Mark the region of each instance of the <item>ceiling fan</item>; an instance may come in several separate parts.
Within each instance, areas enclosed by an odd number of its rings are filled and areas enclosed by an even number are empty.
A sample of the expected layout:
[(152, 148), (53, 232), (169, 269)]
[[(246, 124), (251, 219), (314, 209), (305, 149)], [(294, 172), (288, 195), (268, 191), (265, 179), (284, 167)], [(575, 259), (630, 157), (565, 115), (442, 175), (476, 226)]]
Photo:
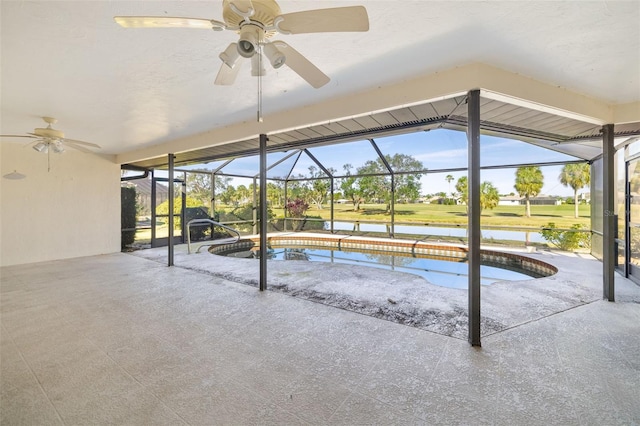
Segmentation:
[(330, 78), (297, 51), (283, 41), (270, 39), (277, 33), (284, 34), (318, 33), (325, 32), (348, 32), (369, 31), (369, 22), (367, 12), (363, 6), (355, 6), (312, 10), (282, 14), (279, 6), (275, 0), (223, 0), (223, 22), (211, 19), (155, 16), (116, 16), (114, 21), (126, 28), (185, 28), (208, 29), (216, 31), (230, 30), (239, 33), (239, 40), (229, 45), (219, 56), (223, 63), (216, 77), (215, 85), (232, 85), (241, 66), (240, 57), (251, 59), (252, 75), (260, 77), (265, 73), (262, 63), (262, 53), (266, 56), (274, 69), (286, 65), (316, 89), (330, 82)]
[(41, 117), (48, 124), (46, 128), (35, 128), (33, 133), (28, 133), (25, 135), (0, 135), (0, 137), (10, 138), (19, 137), (36, 139), (33, 149), (39, 152), (46, 153), (50, 150), (56, 153), (61, 153), (65, 151), (65, 146), (74, 148), (84, 152), (93, 152), (85, 147), (100, 149), (101, 147), (97, 144), (66, 138), (63, 132), (53, 128), (52, 125), (57, 123), (57, 119), (50, 117)]
[(66, 138), (63, 132), (53, 128), (52, 125), (57, 123), (57, 119), (50, 117), (41, 117), (47, 124), (47, 128), (35, 128), (33, 133), (28, 133), (24, 135), (0, 135), (0, 137), (7, 138), (27, 138), (36, 139), (32, 143), (33, 149), (39, 152), (48, 154), (52, 153), (60, 154), (64, 152), (66, 147), (70, 147), (83, 152), (92, 153), (88, 148), (100, 149), (99, 145), (92, 143)]

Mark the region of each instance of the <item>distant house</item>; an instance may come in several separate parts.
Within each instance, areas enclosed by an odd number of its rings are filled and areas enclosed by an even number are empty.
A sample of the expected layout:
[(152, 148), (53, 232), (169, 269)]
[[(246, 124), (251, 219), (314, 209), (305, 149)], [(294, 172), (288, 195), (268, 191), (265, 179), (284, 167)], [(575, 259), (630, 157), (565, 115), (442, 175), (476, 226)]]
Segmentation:
[[(539, 196), (530, 198), (530, 204), (533, 205), (559, 205), (561, 204), (561, 200), (556, 197), (550, 196), (543, 195)], [(521, 204), (525, 204), (524, 198), (523, 197)]]
[(437, 196), (433, 196), (435, 197), (431, 197), (424, 200), (424, 203), (429, 204), (443, 204), (445, 198), (443, 197)]
[(524, 198), (523, 197), (517, 196), (503, 196), (499, 198), (498, 206), (502, 206), (517, 205), (524, 204), (520, 202), (524, 200)]
[[(449, 197), (434, 196), (429, 198), (423, 197), (419, 199), (418, 200), (419, 203), (432, 204), (453, 204), (450, 202), (451, 198)], [(458, 205), (463, 204), (460, 198), (456, 197), (457, 198), (453, 198), (454, 202), (454, 204)]]
[[(552, 196), (541, 195), (536, 197), (531, 197), (529, 200), (531, 205), (561, 205), (561, 200), (557, 198)], [(502, 206), (515, 205), (526, 205), (526, 198), (518, 196), (504, 196), (500, 197), (498, 205)]]

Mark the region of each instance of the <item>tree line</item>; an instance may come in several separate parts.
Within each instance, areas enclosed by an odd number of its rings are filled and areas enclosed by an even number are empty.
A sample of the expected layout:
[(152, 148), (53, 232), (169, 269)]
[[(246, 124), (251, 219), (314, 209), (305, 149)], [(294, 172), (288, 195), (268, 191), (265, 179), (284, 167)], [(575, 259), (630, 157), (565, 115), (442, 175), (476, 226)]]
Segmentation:
[[(396, 202), (414, 202), (421, 197), (421, 179), (426, 172), (422, 162), (404, 153), (368, 161), (362, 166), (356, 169), (348, 163), (343, 166), (343, 177), (335, 179), (334, 198), (342, 198), (347, 200), (353, 205), (354, 211), (358, 211), (363, 203), (384, 203), (389, 212), (392, 198), (392, 179)], [(300, 199), (321, 209), (329, 201), (330, 191), (330, 180), (323, 171), (314, 166), (310, 166), (308, 175), (291, 176), (287, 184), (287, 200), (285, 200), (285, 182), (281, 180), (273, 180), (267, 183), (267, 199), (272, 207), (284, 207), (289, 200)], [(514, 189), (525, 201), (525, 217), (531, 217), (531, 199), (539, 195), (544, 185), (544, 176), (539, 166), (524, 166), (516, 169)], [(254, 184), (235, 186), (231, 184), (232, 179), (228, 177), (216, 176), (216, 201), (236, 207), (253, 203)], [(585, 163), (564, 165), (559, 176), (560, 183), (574, 190), (575, 217), (579, 217), (578, 208), (578, 190), (590, 184), (590, 166)], [(207, 206), (212, 202), (211, 176), (200, 173), (187, 173), (187, 192), (189, 197)], [(482, 181), (480, 187), (480, 209), (493, 209), (499, 204), (500, 194), (492, 182)], [(447, 175), (445, 179), (449, 185), (450, 194), (462, 203), (468, 206), (468, 180), (466, 176), (460, 177), (455, 184), (455, 193), (451, 191), (452, 175)], [(327, 169), (332, 175), (336, 175), (336, 169)], [(389, 169), (394, 171), (393, 176), (389, 173)]]
[[(527, 166), (516, 169), (516, 178), (514, 187), (520, 196), (525, 198), (525, 213), (526, 217), (530, 217), (530, 199), (537, 196), (540, 192), (544, 183), (544, 177), (540, 168), (536, 166)], [(572, 188), (574, 192), (575, 218), (579, 218), (579, 208), (578, 191), (582, 188), (589, 185), (590, 181), (590, 166), (586, 163), (578, 164), (567, 164), (563, 167), (559, 176), (559, 180), (562, 185)]]
[[(389, 210), (391, 202), (392, 177), (389, 172), (389, 168), (394, 171), (393, 182), (396, 200), (404, 202), (412, 202), (421, 197), (421, 179), (425, 171), (423, 163), (404, 153), (368, 161), (362, 166), (356, 169), (350, 164), (343, 165), (344, 177), (335, 179), (334, 189), (335, 197), (348, 199), (353, 205), (355, 210), (359, 210), (362, 203), (373, 202), (385, 203)], [(287, 182), (287, 199), (302, 199), (320, 209), (329, 202), (331, 179), (321, 170), (315, 166), (310, 166), (307, 176), (301, 174), (290, 176)], [(231, 186), (231, 179), (216, 176), (216, 201), (227, 205), (238, 206), (253, 202), (254, 184)], [(200, 198), (208, 203), (211, 192), (210, 176), (191, 172), (187, 177), (187, 191), (193, 198)], [(281, 180), (272, 180), (267, 183), (267, 198), (271, 206), (282, 207), (289, 201), (285, 199), (285, 182)], [(332, 175), (336, 175), (336, 170), (330, 167), (328, 170)]]

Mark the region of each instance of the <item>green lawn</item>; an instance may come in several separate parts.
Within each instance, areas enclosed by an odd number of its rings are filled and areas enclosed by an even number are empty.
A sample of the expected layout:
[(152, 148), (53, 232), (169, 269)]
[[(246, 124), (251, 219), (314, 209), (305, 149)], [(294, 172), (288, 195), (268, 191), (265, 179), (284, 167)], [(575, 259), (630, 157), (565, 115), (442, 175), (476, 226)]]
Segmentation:
[[(553, 221), (559, 228), (569, 228), (576, 223), (582, 224), (586, 228), (590, 228), (590, 205), (579, 205), (580, 218), (574, 218), (574, 205), (563, 204), (558, 206), (531, 206), (532, 217), (528, 218), (524, 217), (524, 206), (498, 206), (494, 209), (482, 211), (481, 221), (483, 226), (503, 226), (539, 228)], [(397, 204), (395, 208), (395, 223), (412, 222), (435, 224), (467, 224), (466, 206), (462, 205), (451, 206), (434, 204)], [(391, 215), (385, 212), (385, 205), (375, 204), (362, 204), (360, 211), (354, 212), (351, 204), (335, 204), (334, 209), (334, 220), (389, 221)], [(307, 216), (320, 216), (327, 221), (330, 217), (330, 208), (327, 204), (323, 209), (316, 209), (314, 205), (307, 212)], [(272, 208), (278, 218), (283, 216), (283, 208)]]
[[(565, 204), (557, 206), (531, 206), (532, 217), (527, 219), (524, 215), (524, 206), (499, 206), (494, 209), (483, 211), (481, 219), (483, 227), (541, 228), (550, 222), (554, 222), (558, 228), (568, 229), (574, 224), (579, 223), (586, 229), (590, 229), (590, 205), (579, 205), (580, 218), (574, 218), (574, 206)], [(466, 225), (467, 221), (466, 206), (452, 206), (433, 204), (396, 204), (395, 220), (396, 224), (413, 223), (435, 225)], [(391, 215), (385, 212), (386, 205), (377, 204), (362, 204), (360, 211), (354, 212), (352, 204), (334, 204), (334, 221), (355, 221), (388, 222)], [(327, 204), (323, 209), (318, 209), (313, 206), (307, 211), (307, 216), (313, 217), (318, 216), (325, 220), (330, 220), (330, 209)], [(150, 229), (140, 229), (136, 234), (136, 242), (150, 241)], [(158, 237), (166, 237), (168, 232), (166, 226), (158, 228)], [(278, 217), (283, 217), (283, 208), (272, 208), (273, 213)], [(230, 207), (223, 210), (234, 210)], [(175, 235), (179, 235), (178, 229)]]

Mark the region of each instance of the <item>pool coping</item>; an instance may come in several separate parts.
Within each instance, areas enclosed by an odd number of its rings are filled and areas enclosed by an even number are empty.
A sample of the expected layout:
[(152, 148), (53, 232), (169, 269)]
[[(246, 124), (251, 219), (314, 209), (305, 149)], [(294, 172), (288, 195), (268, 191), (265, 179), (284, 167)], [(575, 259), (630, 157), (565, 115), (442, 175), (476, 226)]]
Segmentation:
[[(468, 255), (468, 248), (460, 244), (436, 243), (405, 239), (388, 239), (376, 237), (367, 237), (335, 234), (331, 235), (300, 232), (294, 233), (272, 233), (268, 235), (268, 244), (273, 247), (286, 246), (309, 246), (347, 251), (365, 251), (375, 253), (410, 255), (417, 258), (437, 258), (466, 259)], [(552, 264), (518, 253), (481, 248), (481, 263), (487, 265), (515, 271), (529, 273), (534, 278), (539, 278), (551, 276), (557, 273), (558, 269)], [(260, 235), (253, 235), (245, 237), (236, 243), (212, 246), (209, 250), (212, 254), (217, 254), (222, 252), (239, 248), (248, 248), (247, 245), (250, 241), (254, 246), (260, 243)]]

